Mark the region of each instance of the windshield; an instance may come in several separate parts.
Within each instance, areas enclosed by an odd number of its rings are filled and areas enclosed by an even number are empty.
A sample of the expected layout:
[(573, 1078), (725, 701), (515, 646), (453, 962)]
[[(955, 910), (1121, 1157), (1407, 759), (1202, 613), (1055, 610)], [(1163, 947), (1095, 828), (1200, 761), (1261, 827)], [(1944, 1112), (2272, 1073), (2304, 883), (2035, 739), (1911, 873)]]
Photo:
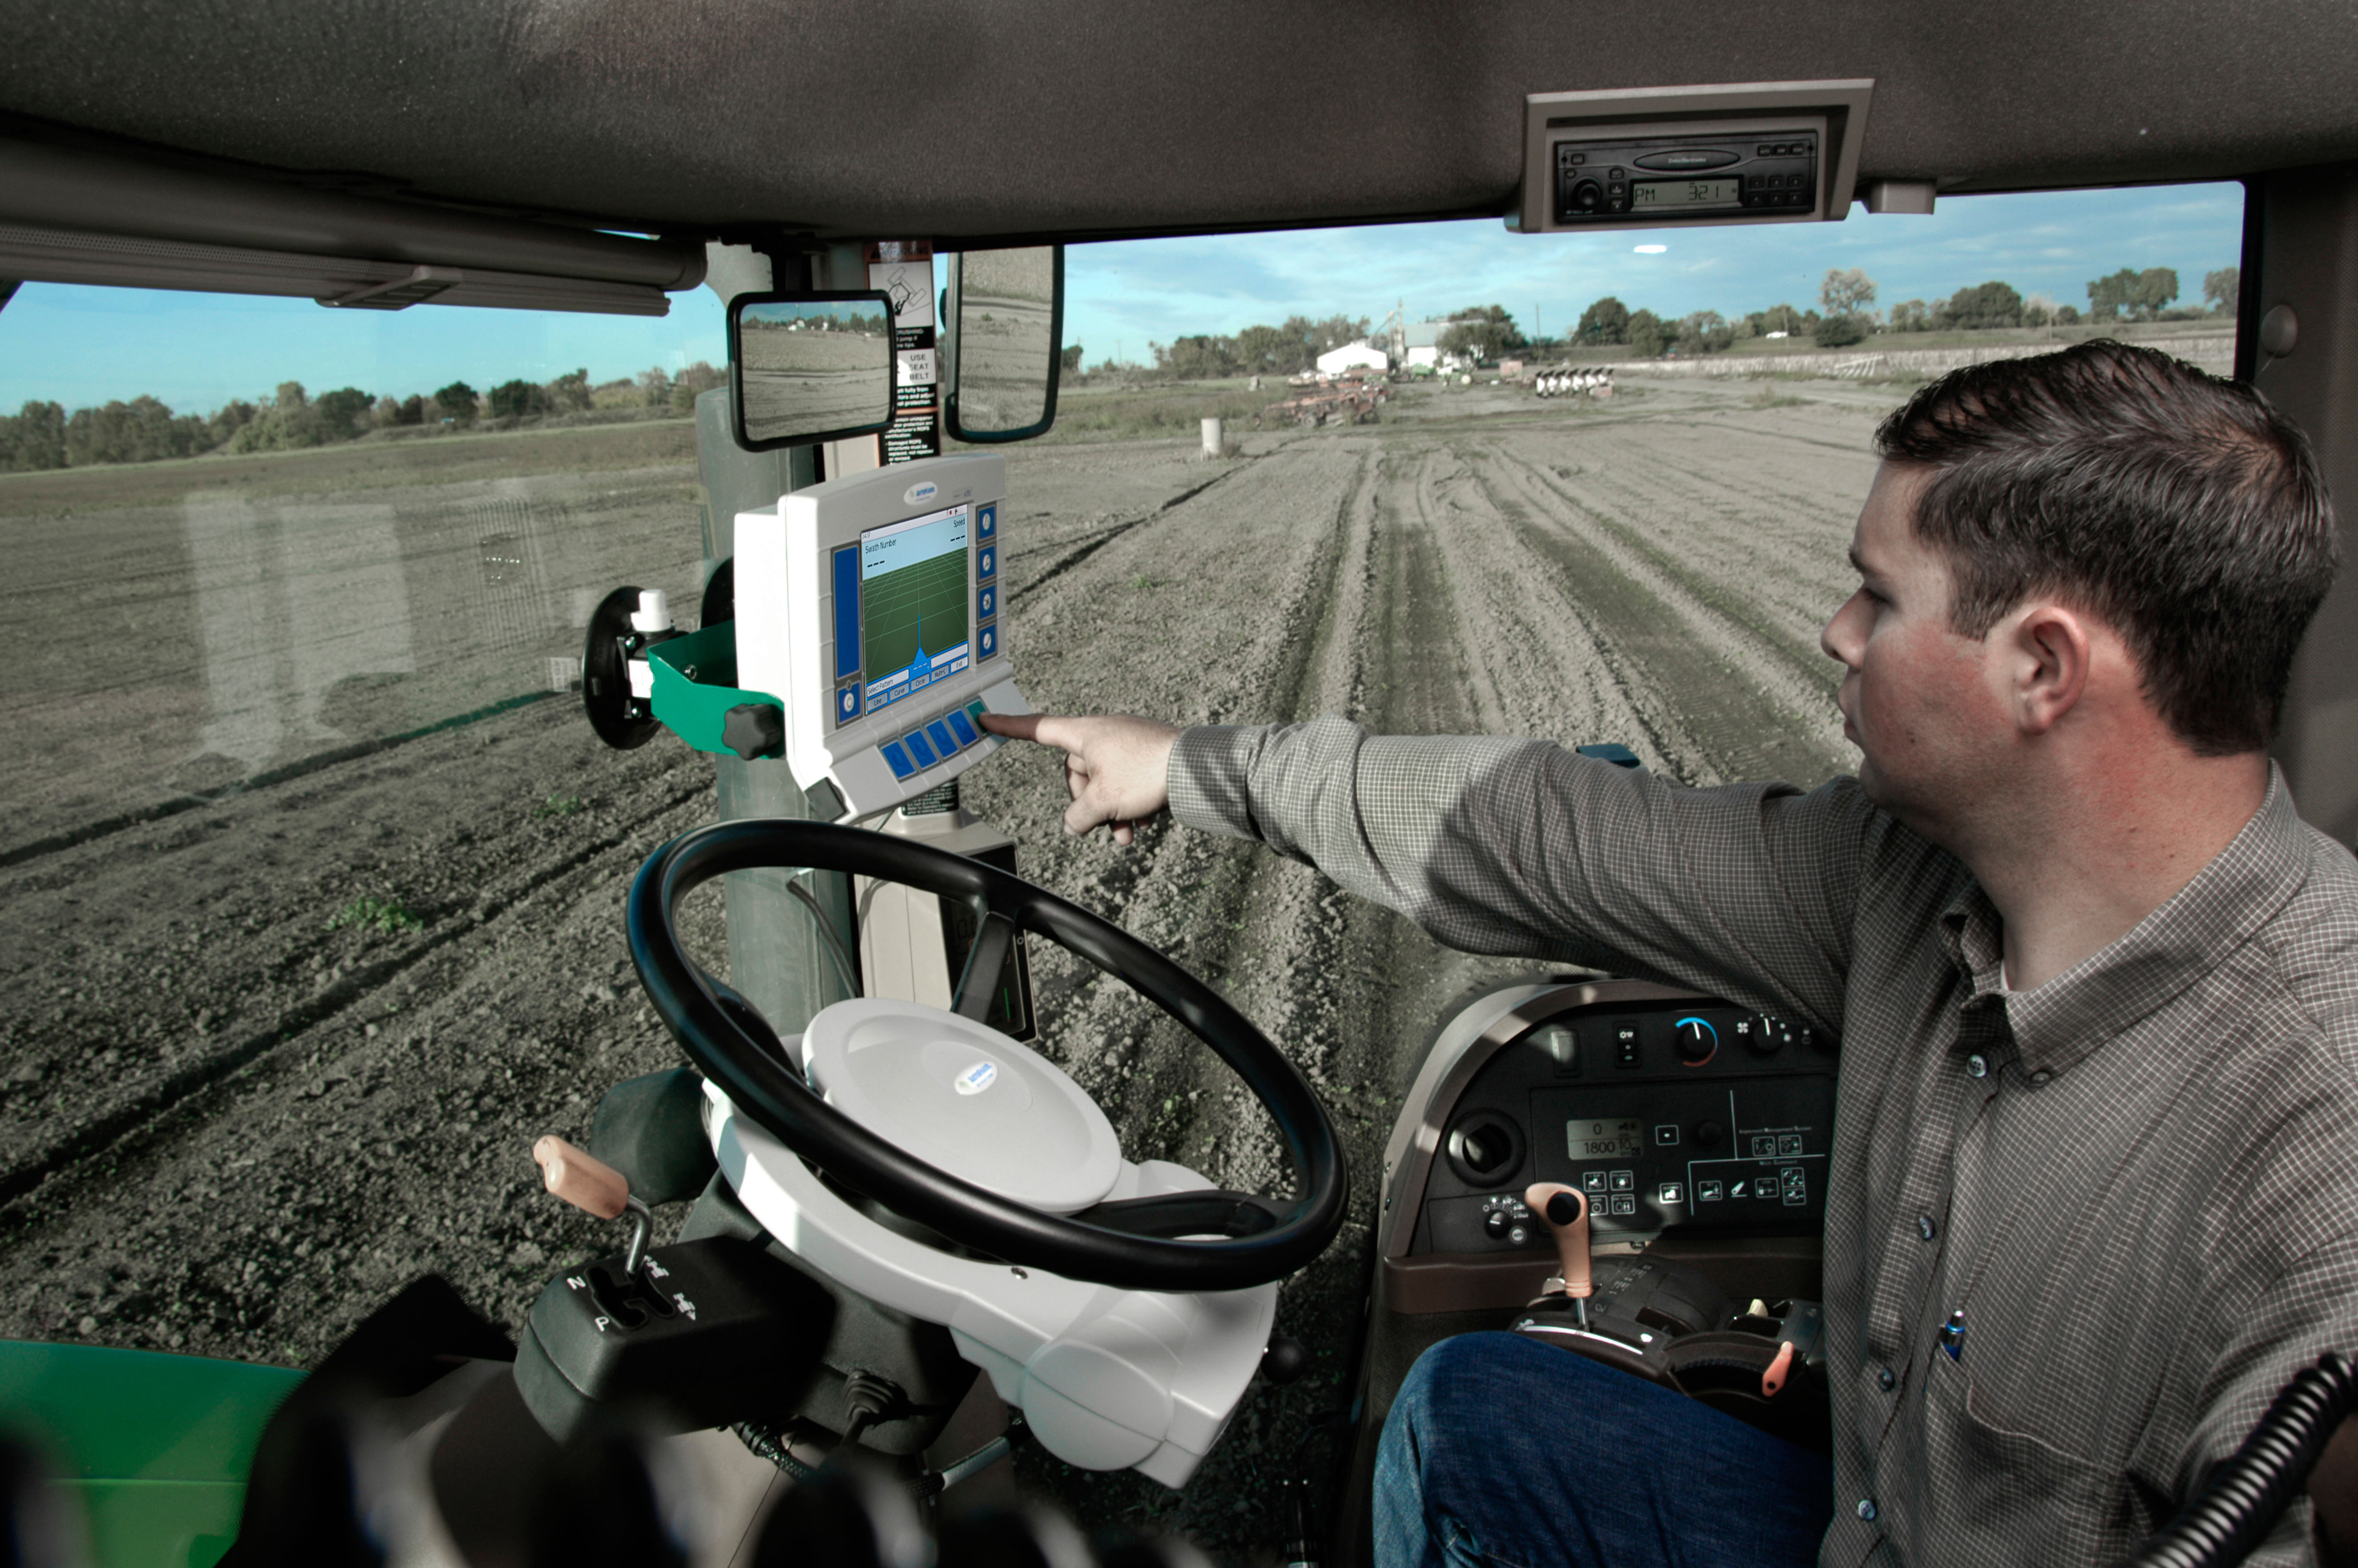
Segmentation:
[[(31, 286), (0, 311), (0, 505), (13, 742), (0, 758), (0, 1204), (1, 1334), (308, 1365), (404, 1282), (432, 1271), (512, 1332), (556, 1269), (619, 1241), (542, 1194), (526, 1150), (545, 1131), (580, 1140), (606, 1087), (680, 1059), (635, 989), (620, 901), (650, 849), (717, 815), (713, 763), (667, 735), (618, 752), (591, 735), (579, 699), (584, 626), (614, 588), (660, 589), (691, 631), (707, 575), (693, 408), (726, 362), (719, 303), (699, 291), (657, 323), (422, 307), (360, 320), (305, 304)], [(1845, 555), (1879, 417), (1943, 369), (2109, 333), (2156, 343), (2223, 374), (2231, 368), (2242, 191), (2219, 186), (1943, 200), (1936, 217), (1539, 240), (1465, 224), (1074, 247), (1065, 383), (1049, 438), (1008, 449), (1003, 588), (1008, 645), (1034, 707), (1237, 724), (1343, 713), (1379, 731), (1500, 733), (1625, 747), (1637, 763), (1693, 784), (1766, 776), (1812, 785), (1850, 767), (1817, 631), (1854, 583)], [(1464, 989), (1531, 966), (1456, 954), (1293, 863), (1164, 826), (1128, 852), (1057, 832), (1065, 789), (1053, 756), (1017, 749), (966, 777), (965, 806), (1015, 837), (1022, 874), (1118, 920), (1225, 990), (1310, 1072), (1347, 1132), (1357, 1217), (1327, 1260), (1285, 1287), (1278, 1324), (1314, 1349), (1306, 1383), (1247, 1403), (1210, 1467), (1181, 1498), (1130, 1476), (1100, 1486), (1084, 1514), (1158, 1516), (1211, 1543), (1275, 1538), (1224, 1486), (1309, 1444), (1347, 1389), (1381, 1145), (1434, 1018)], [(1237, 1083), (1138, 999), (1034, 946), (1042, 1048), (1109, 1108), (1130, 1159), (1174, 1159), (1226, 1188), (1282, 1186), (1271, 1141)], [(718, 892), (690, 911), (690, 944), (726, 972)]]

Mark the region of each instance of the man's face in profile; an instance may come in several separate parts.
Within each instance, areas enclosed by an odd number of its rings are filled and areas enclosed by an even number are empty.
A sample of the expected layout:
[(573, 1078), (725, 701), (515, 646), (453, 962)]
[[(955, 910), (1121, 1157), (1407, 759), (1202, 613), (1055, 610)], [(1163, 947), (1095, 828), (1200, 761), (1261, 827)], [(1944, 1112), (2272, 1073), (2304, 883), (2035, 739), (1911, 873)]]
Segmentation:
[(1838, 697), (1846, 736), (1862, 752), (1857, 778), (1870, 799), (1937, 842), (1946, 842), (1942, 829), (1991, 778), (2003, 710), (1993, 685), (1986, 643), (1956, 635), (1951, 625), (1952, 577), (1944, 558), (1917, 539), (1910, 520), (1915, 501), (1931, 474), (1925, 469), (1887, 462), (1879, 470), (1855, 527), (1851, 557), (1862, 582), (1822, 632), (1822, 648), (1846, 668)]

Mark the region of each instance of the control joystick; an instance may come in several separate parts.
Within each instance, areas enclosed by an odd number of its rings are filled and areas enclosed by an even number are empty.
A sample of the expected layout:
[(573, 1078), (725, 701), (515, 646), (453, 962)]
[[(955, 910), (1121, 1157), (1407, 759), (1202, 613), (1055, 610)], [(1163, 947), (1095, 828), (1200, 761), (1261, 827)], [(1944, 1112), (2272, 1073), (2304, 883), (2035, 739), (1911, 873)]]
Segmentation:
[(652, 1214), (644, 1203), (630, 1192), (627, 1179), (619, 1172), (556, 1135), (545, 1135), (535, 1143), (532, 1155), (540, 1166), (546, 1190), (565, 1202), (597, 1217), (610, 1220), (628, 1216), (633, 1227), (625, 1256), (624, 1278), (635, 1278), (645, 1257), (652, 1227)]
[(1563, 1295), (1574, 1300), (1575, 1319), (1585, 1328), (1587, 1323), (1586, 1299), (1595, 1292), (1591, 1265), (1589, 1206), (1584, 1195), (1574, 1187), (1556, 1183), (1536, 1183), (1528, 1187), (1523, 1195), (1525, 1206), (1547, 1224), (1559, 1255)]

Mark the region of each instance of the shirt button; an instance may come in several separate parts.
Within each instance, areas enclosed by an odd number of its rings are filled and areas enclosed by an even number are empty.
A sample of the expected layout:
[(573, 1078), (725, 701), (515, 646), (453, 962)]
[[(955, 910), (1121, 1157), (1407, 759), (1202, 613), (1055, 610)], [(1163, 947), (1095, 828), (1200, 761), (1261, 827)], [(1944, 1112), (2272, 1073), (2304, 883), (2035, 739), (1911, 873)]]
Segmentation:
[(1896, 1385), (1896, 1376), (1890, 1368), (1879, 1368), (1877, 1373), (1877, 1381), (1882, 1390), (1887, 1392), (1892, 1390)]
[(1864, 1521), (1872, 1522), (1877, 1518), (1878, 1511), (1876, 1502), (1870, 1498), (1859, 1499), (1855, 1507), (1856, 1515)]
[(2039, 1070), (2031, 1075), (2030, 1081), (2033, 1086), (2042, 1087), (2050, 1081), (2052, 1075), (2050, 1071), (2045, 1070)]
[(1921, 1240), (1930, 1243), (1937, 1233), (1936, 1224), (1929, 1215), (1920, 1215), (1917, 1221), (1917, 1228)]
[(1966, 1070), (1969, 1076), (1975, 1079), (1981, 1079), (1986, 1076), (1988, 1069), (1986, 1059), (1981, 1054), (1974, 1054), (1967, 1058)]

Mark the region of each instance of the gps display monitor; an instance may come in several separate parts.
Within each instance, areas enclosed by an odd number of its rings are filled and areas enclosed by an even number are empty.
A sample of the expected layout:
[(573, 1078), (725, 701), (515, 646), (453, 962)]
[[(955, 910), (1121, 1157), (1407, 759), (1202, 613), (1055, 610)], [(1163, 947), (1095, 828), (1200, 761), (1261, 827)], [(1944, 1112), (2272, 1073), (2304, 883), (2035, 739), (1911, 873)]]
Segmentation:
[(1029, 712), (1014, 682), (999, 612), (1000, 514), (1004, 498), (1004, 460), (994, 456), (957, 456), (871, 470), (789, 493), (772, 510), (738, 514), (735, 543), (738, 683), (781, 697), (785, 715), (785, 760), (806, 790), (830, 779), (854, 817), (887, 809), (956, 777), (1001, 744), (979, 726), (981, 712)]

